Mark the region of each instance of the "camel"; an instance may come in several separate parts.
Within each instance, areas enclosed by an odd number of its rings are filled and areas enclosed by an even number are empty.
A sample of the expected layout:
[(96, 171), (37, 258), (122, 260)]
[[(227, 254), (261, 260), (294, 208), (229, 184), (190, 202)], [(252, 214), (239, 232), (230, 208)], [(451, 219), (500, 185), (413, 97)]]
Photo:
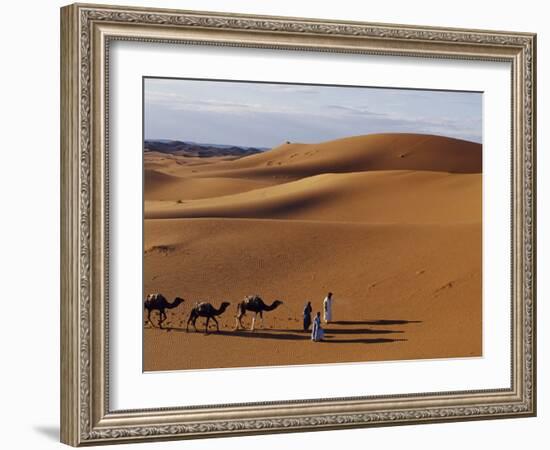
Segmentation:
[(251, 331), (254, 331), (256, 318), (258, 314), (259, 314), (262, 321), (261, 326), (263, 326), (263, 312), (271, 311), (275, 309), (283, 303), (282, 301), (276, 300), (270, 305), (265, 304), (261, 297), (257, 295), (246, 296), (242, 302), (238, 303), (237, 310), (235, 330), (244, 327), (241, 320), (245, 316), (247, 311), (255, 312), (255, 314), (252, 320)]
[(219, 324), (215, 316), (219, 316), (224, 313), (227, 308), (231, 304), (228, 302), (224, 302), (221, 304), (219, 309), (217, 309), (210, 303), (204, 302), (200, 302), (194, 306), (190, 313), (187, 323), (186, 331), (189, 331), (189, 324), (191, 323), (197, 332), (196, 324), (196, 320), (200, 317), (206, 317), (205, 329), (205, 333), (208, 334), (208, 326), (210, 319), (214, 320), (219, 333)]
[(167, 309), (172, 309), (178, 306), (184, 302), (184, 298), (176, 297), (171, 304), (161, 293), (148, 294), (144, 303), (144, 307), (148, 312), (147, 320), (154, 326), (153, 322), (151, 320), (151, 313), (154, 309), (159, 311), (159, 328), (163, 329), (162, 328), (162, 323), (167, 317), (165, 311)]

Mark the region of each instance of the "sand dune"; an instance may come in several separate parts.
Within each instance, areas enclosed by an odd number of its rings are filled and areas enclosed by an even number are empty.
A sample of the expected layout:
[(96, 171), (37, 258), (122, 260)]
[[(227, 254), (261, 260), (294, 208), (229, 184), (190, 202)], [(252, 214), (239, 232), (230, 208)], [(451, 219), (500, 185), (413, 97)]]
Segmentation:
[[(453, 174), (438, 172), (395, 171), (377, 171), (343, 174), (324, 174), (265, 188), (260, 188), (242, 193), (189, 202), (147, 202), (146, 218), (222, 217), (306, 219), (310, 220), (376, 223), (445, 223), (480, 222), (481, 216), (481, 181), (481, 174)], [(225, 179), (220, 179), (219, 184), (225, 184)], [(190, 185), (199, 181), (191, 179)], [(205, 194), (212, 191), (205, 188)], [(207, 180), (215, 183), (215, 178)]]
[(373, 134), (362, 136), (357, 136), (316, 144), (285, 144), (266, 152), (227, 162), (216, 167), (210, 166), (207, 170), (223, 172), (229, 169), (234, 174), (257, 177), (266, 175), (286, 177), (304, 177), (324, 173), (357, 172), (367, 170), (415, 170), (442, 171), (456, 173), (481, 173), (482, 165), (481, 145), (475, 143), (433, 135), (403, 134)]
[(146, 188), (144, 192), (144, 200), (158, 200), (162, 201), (169, 200), (174, 201), (190, 200), (225, 196), (237, 193), (250, 191), (272, 185), (268, 180), (250, 180), (243, 178), (234, 178), (212, 177), (190, 178), (175, 176), (156, 170), (149, 169), (145, 171), (144, 177)]
[(192, 175), (197, 172), (195, 168), (202, 168), (211, 164), (216, 164), (233, 160), (236, 158), (224, 157), (211, 157), (207, 158), (183, 156), (177, 155), (154, 152), (146, 152), (144, 155), (144, 165), (146, 170), (155, 170), (172, 175), (179, 176), (187, 176)]
[[(220, 158), (181, 158), (159, 154), (146, 154), (146, 160), (159, 159), (166, 165), (172, 162), (172, 173), (184, 176), (200, 176), (207, 172), (212, 172), (211, 176), (227, 176), (226, 171), (230, 172), (233, 177), (239, 176), (257, 178), (266, 176), (295, 179), (323, 173), (332, 173), (355, 172), (369, 170), (407, 170), (440, 171), (455, 173), (482, 173), (482, 153), (480, 144), (439, 136), (415, 134), (370, 134), (372, 135), (357, 136), (315, 144), (301, 144), (297, 143), (285, 144), (263, 153), (232, 160)], [(201, 163), (201, 173), (193, 173), (188, 163)]]
[[(264, 153), (233, 160), (225, 158), (193, 158), (149, 152), (145, 153), (144, 290), (187, 299), (183, 306), (170, 312), (166, 325), (173, 331), (155, 329), (146, 324), (144, 331), (144, 370), (162, 370), (472, 356), (481, 356), (481, 304), (482, 158), (481, 145), (437, 136), (405, 134), (382, 134), (354, 137), (317, 144), (286, 144)], [(234, 320), (235, 302), (250, 294), (260, 293), (266, 301), (282, 298), (286, 305), (266, 315), (266, 329), (255, 333), (230, 331)], [(335, 323), (327, 327), (327, 342), (315, 346), (300, 329), (300, 313), (306, 300), (312, 300), (315, 310), (320, 310), (322, 299), (328, 290), (335, 292)], [(201, 300), (234, 302), (221, 319), (221, 334), (184, 333), (183, 328), (192, 303)]]

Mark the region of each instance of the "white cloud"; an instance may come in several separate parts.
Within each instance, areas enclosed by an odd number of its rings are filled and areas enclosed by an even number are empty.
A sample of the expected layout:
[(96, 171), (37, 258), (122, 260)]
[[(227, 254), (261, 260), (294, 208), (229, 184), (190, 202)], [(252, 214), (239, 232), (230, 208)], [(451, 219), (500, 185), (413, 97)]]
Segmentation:
[[(246, 145), (269, 146), (287, 139), (313, 142), (350, 135), (380, 132), (412, 132), (437, 134), (471, 140), (481, 141), (481, 94), (473, 94), (389, 89), (345, 88), (293, 85), (193, 81), (185, 80), (147, 80), (144, 91), (146, 136), (158, 138), (180, 138), (215, 143), (230, 143)], [(196, 138), (193, 134), (200, 129), (207, 137)], [(194, 123), (193, 128), (181, 124)]]

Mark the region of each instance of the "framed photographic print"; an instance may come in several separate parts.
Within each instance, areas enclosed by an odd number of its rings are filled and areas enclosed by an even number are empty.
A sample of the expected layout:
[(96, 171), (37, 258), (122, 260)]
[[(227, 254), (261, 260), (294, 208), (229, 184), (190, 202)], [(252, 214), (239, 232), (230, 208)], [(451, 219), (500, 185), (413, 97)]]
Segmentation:
[(62, 167), (62, 418), (62, 442), (72, 445), (98, 444), (527, 416), (536, 415), (535, 274), (535, 144), (536, 35), (528, 33), (458, 29), (76, 4), (61, 9)]

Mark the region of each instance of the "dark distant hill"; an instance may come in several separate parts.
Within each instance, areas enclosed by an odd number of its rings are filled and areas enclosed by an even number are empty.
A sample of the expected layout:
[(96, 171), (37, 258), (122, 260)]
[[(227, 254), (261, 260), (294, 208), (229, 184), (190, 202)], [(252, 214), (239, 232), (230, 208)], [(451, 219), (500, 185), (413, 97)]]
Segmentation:
[(242, 157), (263, 152), (266, 148), (243, 147), (232, 145), (209, 144), (171, 140), (144, 140), (144, 151), (153, 151), (172, 154), (180, 156), (197, 157), (235, 156)]

